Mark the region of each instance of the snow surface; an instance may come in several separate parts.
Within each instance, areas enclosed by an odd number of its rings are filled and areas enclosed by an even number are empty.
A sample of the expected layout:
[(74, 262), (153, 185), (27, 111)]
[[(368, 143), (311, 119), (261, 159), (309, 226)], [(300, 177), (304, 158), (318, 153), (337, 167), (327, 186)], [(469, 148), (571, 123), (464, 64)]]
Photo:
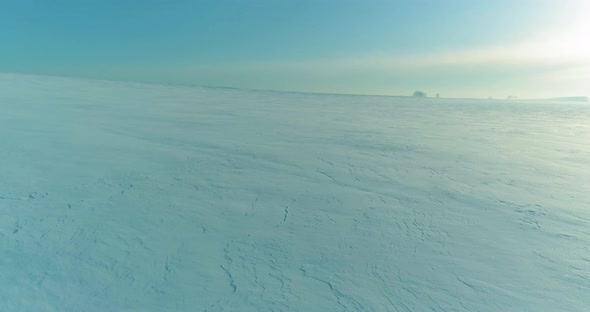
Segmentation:
[(0, 80), (0, 311), (590, 311), (590, 104), (429, 99), (287, 93), (158, 85), (2, 74)]

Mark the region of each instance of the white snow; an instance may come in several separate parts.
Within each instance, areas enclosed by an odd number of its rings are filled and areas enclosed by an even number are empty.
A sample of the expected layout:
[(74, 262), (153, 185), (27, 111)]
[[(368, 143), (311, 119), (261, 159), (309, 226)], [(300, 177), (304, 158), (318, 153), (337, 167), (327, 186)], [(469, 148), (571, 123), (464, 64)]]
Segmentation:
[(0, 311), (590, 311), (590, 105), (577, 103), (488, 101), (306, 94), (174, 86), (0, 74)]

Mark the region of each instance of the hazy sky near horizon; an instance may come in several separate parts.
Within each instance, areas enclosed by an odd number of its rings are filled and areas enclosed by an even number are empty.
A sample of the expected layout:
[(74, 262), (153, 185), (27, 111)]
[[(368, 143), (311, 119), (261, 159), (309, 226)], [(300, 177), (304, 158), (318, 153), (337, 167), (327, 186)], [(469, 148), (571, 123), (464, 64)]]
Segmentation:
[(319, 92), (407, 95), (417, 89), (452, 97), (504, 97), (511, 95), (522, 97), (540, 97), (590, 95), (590, 0), (449, 0), (445, 1), (347, 0), (99, 0), (0, 0), (0, 72), (43, 74), (106, 79)]

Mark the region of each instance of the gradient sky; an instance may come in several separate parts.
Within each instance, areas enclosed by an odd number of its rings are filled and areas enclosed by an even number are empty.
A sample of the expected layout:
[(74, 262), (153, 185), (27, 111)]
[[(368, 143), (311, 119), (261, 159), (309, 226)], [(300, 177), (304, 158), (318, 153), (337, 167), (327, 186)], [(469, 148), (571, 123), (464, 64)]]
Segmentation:
[(0, 0), (0, 72), (42, 74), (106, 79), (319, 92), (407, 95), (418, 89), (451, 97), (505, 97), (509, 95), (533, 98), (590, 94), (590, 0), (434, 0), (427, 1), (365, 0), (193, 0)]

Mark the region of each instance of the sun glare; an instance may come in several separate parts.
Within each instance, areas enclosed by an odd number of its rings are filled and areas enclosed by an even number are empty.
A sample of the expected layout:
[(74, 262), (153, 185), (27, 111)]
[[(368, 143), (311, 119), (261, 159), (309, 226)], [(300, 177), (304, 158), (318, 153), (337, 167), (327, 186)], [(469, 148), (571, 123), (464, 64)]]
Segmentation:
[(590, 60), (590, 21), (585, 14), (586, 12), (590, 12), (590, 2), (584, 1), (577, 1), (575, 8), (575, 12), (572, 13), (572, 22), (565, 27), (565, 29), (558, 34), (558, 43), (565, 49), (571, 49), (568, 54), (577, 59)]

